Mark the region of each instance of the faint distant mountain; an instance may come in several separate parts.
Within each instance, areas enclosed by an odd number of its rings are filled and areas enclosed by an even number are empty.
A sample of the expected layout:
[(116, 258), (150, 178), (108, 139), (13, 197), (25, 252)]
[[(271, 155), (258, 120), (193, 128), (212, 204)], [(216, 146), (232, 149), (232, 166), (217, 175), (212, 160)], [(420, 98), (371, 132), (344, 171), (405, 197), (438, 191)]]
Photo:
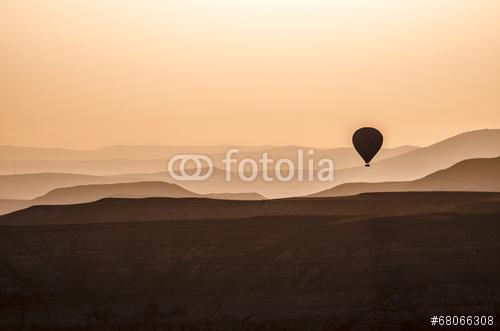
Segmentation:
[[(72, 173), (105, 176), (127, 173), (144, 173), (166, 171), (168, 160), (173, 156), (179, 154), (210, 154), (222, 153), (232, 147), (227, 145), (213, 146), (147, 146), (114, 146), (90, 150), (74, 150), (66, 149), (8, 146), (0, 146), (0, 174), (8, 175), (15, 174), (42, 173), (46, 172), (55, 173)], [(243, 152), (273, 148), (272, 146), (235, 146)]]
[[(252, 182), (243, 182), (236, 178), (230, 182), (225, 182), (223, 171), (215, 170), (213, 176), (206, 181), (196, 182), (184, 182), (179, 184), (189, 190), (202, 193), (217, 192), (256, 192), (267, 197), (286, 197), (313, 194), (344, 183), (377, 182), (411, 181), (425, 176), (432, 173), (449, 167), (461, 161), (472, 158), (488, 158), (500, 156), (500, 133), (500, 129), (472, 131), (455, 136), (430, 146), (416, 149), (410, 148), (409, 152), (374, 162), (369, 168), (364, 167), (364, 163), (360, 157), (356, 156), (358, 167), (343, 169), (336, 168), (339, 162), (336, 162), (335, 178), (333, 182), (305, 181), (299, 182), (296, 175), (290, 182), (283, 183), (278, 181), (268, 182), (262, 181), (262, 174), (258, 175), (256, 180)], [(151, 180), (155, 178), (165, 178), (165, 173), (144, 175), (140, 174), (132, 175), (131, 179)], [(316, 151), (315, 156), (321, 155), (320, 151)], [(168, 182), (175, 182), (169, 178)], [(344, 149), (346, 154), (348, 149)]]
[(407, 191), (467, 191), (500, 192), (500, 157), (495, 158), (473, 159), (462, 161), (449, 168), (435, 172), (418, 180), (402, 182), (360, 183), (346, 183), (324, 191), (311, 195), (313, 197), (328, 197), (353, 195), (366, 192), (384, 192)]
[(6, 215), (0, 217), (0, 224), (26, 225), (100, 223), (142, 221), (191, 220), (207, 220), (245, 218), (260, 216), (285, 216), (289, 217), (298, 216), (304, 218), (308, 215), (341, 215), (346, 222), (354, 221), (369, 215), (385, 215), (416, 214), (447, 211), (467, 204), (488, 201), (493, 201), (500, 204), (500, 193), (476, 192), (399, 192), (397, 193), (369, 193), (346, 197), (324, 198), (300, 198), (256, 201), (242, 201), (193, 198), (176, 199), (170, 198), (123, 199), (109, 198), (90, 203), (69, 205), (38, 205)]
[(145, 160), (113, 159), (105, 160), (11, 160), (0, 160), (0, 174), (6, 175), (40, 173), (66, 173), (83, 174), (99, 176), (117, 175), (127, 173), (149, 173), (163, 171), (167, 171), (167, 164), (168, 156), (161, 159)]
[[(332, 157), (335, 164), (335, 178), (333, 182), (326, 182), (303, 180), (297, 180), (298, 169), (290, 182), (277, 181), (265, 182), (260, 172), (255, 181), (249, 182), (241, 181), (236, 174), (230, 182), (226, 182), (224, 170), (216, 168), (210, 179), (196, 182), (176, 181), (166, 174), (167, 159), (157, 160), (111, 160), (89, 161), (39, 161), (48, 162), (46, 167), (68, 167), (68, 171), (88, 171), (92, 173), (104, 173), (103, 177), (91, 177), (84, 180), (64, 181), (59, 182), (57, 177), (48, 181), (44, 179), (48, 174), (42, 174), (40, 181), (36, 174), (27, 181), (18, 176), (0, 176), (0, 199), (32, 199), (56, 188), (81, 185), (123, 183), (146, 181), (161, 181), (177, 184), (187, 190), (201, 194), (241, 193), (254, 192), (270, 198), (285, 197), (313, 194), (346, 183), (410, 181), (423, 177), (439, 170), (447, 168), (458, 162), (472, 158), (488, 158), (500, 156), (500, 129), (472, 131), (458, 135), (424, 148), (416, 148), (411, 146), (382, 150), (379, 154), (388, 158), (373, 162), (371, 167), (365, 168), (364, 163), (352, 148), (326, 149), (315, 149), (315, 158)], [(247, 151), (243, 150), (239, 157), (259, 158), (265, 150), (274, 158), (293, 158), (298, 148), (308, 147), (287, 146)], [(214, 147), (212, 157), (221, 157), (225, 146), (219, 146), (218, 150)], [(342, 167), (359, 163), (360, 167), (344, 168)], [(271, 177), (275, 178), (274, 169), (270, 171)], [(11, 168), (13, 161), (5, 161)], [(115, 175), (117, 170), (123, 175)], [(14, 184), (5, 186), (9, 181)], [(233, 163), (233, 171), (237, 170)], [(64, 177), (73, 175), (59, 175)], [(126, 170), (133, 169), (132, 173)]]
[[(328, 149), (315, 148), (306, 146), (285, 146), (255, 151), (240, 151), (240, 153), (234, 154), (233, 158), (239, 161), (245, 159), (260, 160), (264, 152), (267, 153), (268, 158), (272, 160), (287, 159), (292, 160), (298, 169), (309, 169), (308, 160), (313, 160), (313, 166), (316, 166), (319, 160), (327, 158), (334, 161), (336, 169), (341, 169), (355, 167), (362, 164), (362, 160), (353, 147), (344, 147)], [(375, 161), (380, 160), (404, 154), (419, 148), (415, 146), (403, 146), (394, 148), (382, 148), (373, 160)], [(222, 161), (225, 157), (224, 153), (210, 155), (211, 156), (215, 166), (221, 169), (225, 169), (225, 165)], [(301, 164), (298, 156), (300, 151), (302, 151), (304, 161)], [(258, 169), (262, 171), (262, 165), (258, 162)], [(312, 155), (308, 154), (311, 150)]]
[[(41, 161), (85, 161), (108, 160), (160, 160), (175, 154), (181, 153), (188, 154), (197, 154), (202, 153), (206, 154), (223, 153), (228, 149), (233, 147), (228, 145), (202, 146), (173, 146), (151, 145), (120, 145), (94, 149), (78, 150), (55, 148), (29, 147), (0, 145), (0, 160), (14, 160), (21, 161), (25, 160), (30, 161), (36, 160)], [(273, 148), (272, 146), (235, 146), (243, 152)]]
[(437, 143), (427, 147), (420, 148), (398, 156), (372, 163), (370, 168), (361, 167), (348, 169), (343, 169), (336, 171), (335, 183), (336, 185), (353, 182), (372, 182), (403, 181), (414, 180), (422, 177), (442, 169), (447, 168), (458, 162), (468, 159), (477, 158), (490, 158), (500, 156), (500, 129), (487, 129), (463, 133)]
[[(175, 154), (202, 154), (207, 155), (213, 160), (215, 167), (224, 168), (223, 160), (228, 149), (235, 148), (241, 151), (234, 157), (240, 160), (246, 158), (259, 160), (266, 151), (271, 159), (287, 158), (297, 162), (297, 150), (301, 149), (306, 153), (310, 150), (316, 151), (313, 158), (317, 160), (328, 157), (335, 161), (337, 169), (352, 167), (358, 165), (360, 158), (352, 148), (321, 149), (303, 146), (287, 146), (283, 147), (261, 146), (222, 146), (182, 146), (178, 147), (166, 146), (116, 146), (93, 150), (75, 150), (25, 147), (0, 146), (0, 174), (18, 174), (50, 172), (55, 173), (74, 173), (104, 176), (131, 173), (150, 173), (166, 171), (168, 160)], [(403, 146), (395, 148), (381, 150), (375, 159), (381, 159), (402, 154), (417, 148), (413, 146)], [(307, 161), (303, 167), (307, 168)]]

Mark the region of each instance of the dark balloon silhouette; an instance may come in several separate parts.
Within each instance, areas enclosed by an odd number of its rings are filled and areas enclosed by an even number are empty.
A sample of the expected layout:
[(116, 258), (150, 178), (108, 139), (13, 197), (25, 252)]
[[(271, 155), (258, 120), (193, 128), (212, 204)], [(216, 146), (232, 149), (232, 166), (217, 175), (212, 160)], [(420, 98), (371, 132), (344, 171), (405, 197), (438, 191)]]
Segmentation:
[(383, 141), (383, 135), (377, 129), (370, 127), (364, 127), (355, 131), (352, 138), (353, 145), (365, 162), (365, 166), (368, 167), (371, 165), (369, 163), (381, 148)]

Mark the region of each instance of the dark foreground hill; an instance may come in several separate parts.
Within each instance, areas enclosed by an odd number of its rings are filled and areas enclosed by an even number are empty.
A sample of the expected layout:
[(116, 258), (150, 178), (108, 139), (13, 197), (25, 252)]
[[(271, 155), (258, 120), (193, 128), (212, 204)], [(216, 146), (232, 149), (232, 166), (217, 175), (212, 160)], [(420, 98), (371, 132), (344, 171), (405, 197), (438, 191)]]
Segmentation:
[[(234, 218), (235, 209), (220, 219), (145, 221), (140, 213), (129, 216), (128, 202), (135, 206), (140, 200), (106, 200), (87, 205), (85, 210), (71, 210), (82, 206), (52, 206), (46, 217), (77, 216), (76, 211), (88, 214), (88, 219), (98, 216), (91, 211), (118, 202), (125, 211), (120, 217), (131, 222), (48, 225), (0, 226), (0, 330), (389, 330), (419, 330), (428, 328), (432, 314), (493, 315), (496, 323), (500, 317), (500, 216), (498, 194), (458, 194), (451, 200), (449, 194), (427, 193), (406, 196), (407, 200), (398, 200), (398, 195), (361, 195), (350, 199), (313, 199), (308, 210), (319, 210), (314, 215), (291, 215), (307, 209), (291, 210), (289, 215), (272, 215), (247, 218)], [(385, 216), (381, 214), (368, 216), (341, 215), (353, 206), (342, 208), (342, 203), (349, 205), (353, 199), (372, 201), (371, 206), (388, 204), (383, 200), (405, 205), (416, 199), (429, 212)], [(167, 200), (145, 199), (145, 203), (176, 202), (178, 207), (190, 203), (193, 215), (198, 211), (193, 203), (205, 200), (189, 199)], [(304, 200), (276, 200), (284, 210)], [(29, 220), (29, 213), (44, 210), (37, 207), (13, 214)], [(272, 206), (265, 200), (261, 205), (272, 211)], [(223, 204), (243, 206), (242, 202), (225, 202)], [(328, 213), (327, 201), (333, 209)]]
[(492, 192), (394, 192), (392, 193), (367, 193), (354, 196), (329, 198), (301, 198), (255, 201), (239, 201), (196, 198), (156, 198), (134, 199), (116, 198), (104, 199), (90, 203), (70, 205), (47, 205), (35, 206), (6, 215), (0, 217), (0, 224), (23, 225), (98, 223), (200, 219), (220, 219), (245, 218), (259, 216), (316, 215), (347, 215), (351, 216), (370, 215), (390, 215), (424, 213), (448, 211), (452, 208), (458, 208), (464, 204), (479, 203), (500, 203), (500, 193)]
[(408, 216), (353, 218), (338, 216), (269, 216), (246, 219), (200, 220), (40, 226), (0, 226), (0, 330), (40, 329), (107, 330), (219, 330), (379, 330), (385, 329), (419, 330), (428, 326), (432, 314), (476, 314), (495, 315), (495, 321), (499, 319), (500, 295), (500, 228), (500, 213), (433, 213)]

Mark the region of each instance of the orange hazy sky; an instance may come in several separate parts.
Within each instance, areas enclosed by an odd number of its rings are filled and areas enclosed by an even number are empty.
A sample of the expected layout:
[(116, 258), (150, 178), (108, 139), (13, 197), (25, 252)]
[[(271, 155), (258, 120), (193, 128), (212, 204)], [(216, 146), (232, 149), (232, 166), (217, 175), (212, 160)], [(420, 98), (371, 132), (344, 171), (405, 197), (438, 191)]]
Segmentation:
[(185, 145), (211, 144), (282, 145), (296, 144), (332, 147), (349, 145), (352, 132), (358, 127), (369, 125), (379, 127), (385, 135), (387, 146), (410, 144), (426, 145), (463, 131), (500, 127), (500, 0), (420, 0), (416, 1), (348, 0), (163, 0), (44, 0), (5, 0), (0, 2), (0, 144), (78, 148), (91, 148), (117, 144), (152, 144)]

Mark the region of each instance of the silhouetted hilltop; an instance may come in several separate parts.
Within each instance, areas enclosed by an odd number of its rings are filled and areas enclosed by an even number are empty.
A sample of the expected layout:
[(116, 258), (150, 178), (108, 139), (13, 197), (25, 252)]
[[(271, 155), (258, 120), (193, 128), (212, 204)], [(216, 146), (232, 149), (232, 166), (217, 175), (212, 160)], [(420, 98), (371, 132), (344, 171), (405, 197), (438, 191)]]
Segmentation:
[(240, 193), (212, 194), (204, 195), (195, 193), (185, 189), (175, 184), (151, 181), (149, 182), (119, 183), (117, 184), (85, 185), (56, 189), (44, 195), (29, 201), (29, 205), (54, 205), (75, 204), (96, 201), (105, 198), (145, 198), (156, 197), (179, 198), (207, 198), (227, 200), (261, 200), (266, 198), (256, 193)]
[(137, 198), (154, 197), (169, 197), (173, 198), (190, 197), (203, 197), (201, 195), (191, 192), (175, 184), (171, 184), (162, 182), (138, 182), (134, 183), (125, 183), (97, 185), (87, 185), (62, 188), (56, 189), (42, 196), (30, 201), (30, 205), (48, 205), (71, 204), (89, 202), (111, 197)]
[(113, 179), (104, 177), (74, 174), (52, 173), (38, 173), (34, 174), (30, 174), (8, 175), (0, 176), (0, 199), (31, 199), (44, 194), (52, 190), (62, 187), (67, 187), (79, 185), (98, 184), (107, 184), (115, 182)]
[[(5, 199), (0, 199), (0, 215), (6, 214), (23, 208), (23, 205), (25, 205), (27, 201), (25, 200)], [(25, 209), (28, 206), (24, 206)]]
[(211, 199), (230, 200), (263, 200), (267, 198), (257, 193), (213, 193), (211, 194), (205, 194), (204, 197), (211, 198)]

